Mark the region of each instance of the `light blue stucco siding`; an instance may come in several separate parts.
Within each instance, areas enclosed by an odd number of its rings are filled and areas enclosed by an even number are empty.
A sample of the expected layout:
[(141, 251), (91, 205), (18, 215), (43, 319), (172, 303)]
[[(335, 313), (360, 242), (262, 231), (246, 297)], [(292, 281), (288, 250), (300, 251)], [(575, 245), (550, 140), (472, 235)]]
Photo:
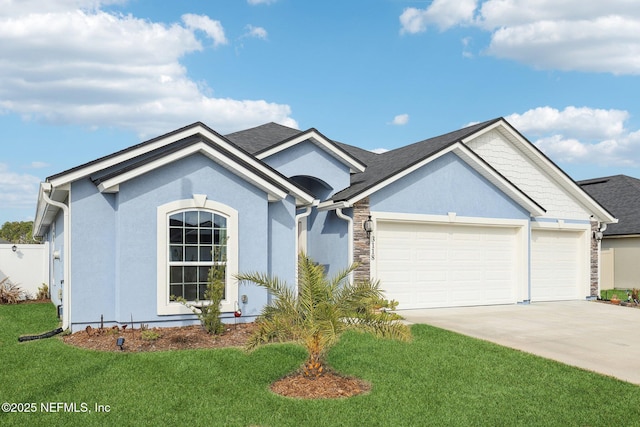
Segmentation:
[(116, 241), (116, 211), (115, 194), (100, 194), (93, 183), (88, 178), (71, 183), (71, 205), (72, 255), (71, 280), (72, 322), (99, 322), (102, 315), (105, 320), (113, 320), (115, 315), (114, 306), (114, 296), (117, 270), (115, 264), (117, 250)]
[[(322, 201), (328, 198), (334, 193), (350, 186), (350, 171), (349, 167), (312, 142), (304, 141), (294, 146), (263, 159), (263, 161), (287, 177), (309, 177), (313, 179), (295, 179)], [(348, 266), (348, 226), (346, 221), (337, 217), (334, 211), (326, 211), (318, 212), (315, 207), (307, 219), (307, 254), (313, 261), (325, 266), (328, 274), (332, 275)]]
[[(100, 253), (110, 252), (113, 260), (108, 263), (115, 273), (101, 277), (90, 273), (90, 269), (80, 267), (81, 274), (74, 276), (73, 323), (99, 320), (100, 313), (95, 312), (100, 303), (83, 306), (82, 299), (94, 294), (101, 294), (100, 288), (113, 289), (113, 303), (104, 302), (113, 306), (113, 321), (127, 323), (132, 316), (134, 321), (162, 326), (196, 323), (195, 317), (190, 315), (157, 315), (157, 207), (178, 200), (192, 199), (194, 194), (206, 194), (208, 199), (228, 206), (238, 211), (238, 267), (240, 272), (269, 272), (269, 205), (266, 193), (204, 156), (197, 154), (175, 162), (121, 184), (115, 206), (111, 207), (104, 200), (110, 196), (98, 193), (93, 185), (92, 194), (82, 198), (84, 214), (74, 220), (74, 254), (93, 250), (95, 245), (103, 244), (95, 241), (90, 232), (82, 231), (101, 226), (105, 218), (113, 217), (113, 225), (105, 224), (114, 239), (105, 239), (105, 247)], [(240, 285), (237, 293), (247, 295), (248, 302), (243, 308), (243, 315), (255, 316), (267, 301), (266, 291), (253, 285)], [(289, 267), (279, 264), (282, 257), (274, 256), (270, 267), (275, 270), (285, 270)], [(282, 232), (272, 243), (273, 248), (281, 247)], [(95, 259), (96, 255), (82, 257), (78, 260)], [(79, 267), (75, 254), (73, 270)], [(87, 219), (91, 217), (97, 219), (92, 223)], [(241, 295), (233, 295), (234, 300)]]
[[(347, 221), (340, 218), (336, 215), (335, 211), (318, 211), (314, 209), (312, 213), (309, 217), (308, 225), (307, 246), (308, 256), (315, 262), (324, 266), (327, 274), (331, 277), (348, 266), (351, 262), (348, 258), (348, 225)], [(344, 214), (349, 214), (349, 210), (345, 210)]]
[(528, 212), (453, 153), (448, 153), (376, 192), (370, 196), (370, 211), (439, 215), (446, 215), (450, 212), (455, 212), (458, 216), (517, 219), (530, 219)]
[(350, 171), (348, 166), (347, 166), (313, 143), (306, 141), (263, 159), (263, 161), (287, 177), (302, 176), (310, 176), (320, 180), (327, 184), (331, 190), (329, 195), (350, 186)]
[[(268, 247), (268, 267), (267, 271), (272, 277), (276, 277), (281, 280), (293, 286), (295, 282), (296, 266), (297, 261), (296, 244), (296, 235), (297, 231), (295, 221), (296, 210), (295, 201), (290, 195), (287, 199), (279, 203), (270, 203), (268, 209), (268, 224), (269, 230), (268, 234), (269, 238)], [(242, 294), (244, 287), (242, 284), (239, 292)]]
[[(309, 217), (308, 223), (309, 227), (307, 237), (307, 255), (315, 262), (325, 267), (325, 271), (330, 277), (347, 267), (349, 263), (348, 254), (349, 249), (348, 247), (349, 241), (347, 221), (338, 217), (334, 211), (320, 211), (314, 210)], [(346, 209), (344, 213), (349, 213)]]

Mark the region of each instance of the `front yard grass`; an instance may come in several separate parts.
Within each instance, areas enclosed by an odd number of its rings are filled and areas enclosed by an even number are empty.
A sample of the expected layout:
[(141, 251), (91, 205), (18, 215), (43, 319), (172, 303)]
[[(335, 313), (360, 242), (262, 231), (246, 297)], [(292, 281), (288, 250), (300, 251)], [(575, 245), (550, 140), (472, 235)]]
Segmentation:
[[(288, 344), (269, 345), (248, 354), (238, 349), (217, 349), (140, 353), (105, 353), (69, 347), (57, 338), (18, 343), (17, 336), (45, 332), (58, 326), (54, 307), (49, 304), (0, 306), (0, 401), (36, 405), (36, 413), (0, 413), (0, 425), (63, 425), (68, 426), (115, 425), (326, 426), (447, 425), (624, 426), (640, 424), (640, 387), (527, 354), (425, 325), (412, 326), (414, 340), (410, 343), (378, 340), (362, 334), (348, 333), (330, 353), (329, 364), (342, 373), (359, 377), (373, 383), (370, 394), (340, 400), (301, 400), (281, 397), (268, 391), (270, 383), (300, 366), (307, 356), (303, 348)], [(41, 408), (49, 402), (75, 404), (78, 411), (86, 406), (87, 412), (45, 412)], [(109, 412), (95, 412), (95, 404), (109, 406)], [(611, 406), (612, 395), (617, 403)]]

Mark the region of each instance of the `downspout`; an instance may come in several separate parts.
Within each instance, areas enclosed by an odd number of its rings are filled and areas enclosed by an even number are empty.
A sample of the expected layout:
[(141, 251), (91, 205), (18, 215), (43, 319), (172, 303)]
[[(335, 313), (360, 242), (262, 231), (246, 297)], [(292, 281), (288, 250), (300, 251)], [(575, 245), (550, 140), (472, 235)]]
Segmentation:
[[(350, 267), (354, 262), (353, 251), (354, 253), (353, 244), (353, 218), (343, 213), (342, 210), (344, 208), (336, 208), (335, 212), (338, 217), (343, 220), (347, 221), (348, 229), (348, 262), (347, 267)], [(354, 272), (352, 271), (349, 275), (349, 282), (353, 283)]]
[(305, 211), (295, 216), (295, 267), (295, 292), (297, 296), (298, 290), (298, 267), (299, 245), (299, 241), (298, 224), (301, 219), (307, 217), (311, 214), (313, 207), (319, 205), (319, 200), (315, 200), (309, 205), (305, 206)]
[(64, 252), (63, 257), (64, 261), (63, 266), (63, 278), (64, 282), (63, 301), (62, 300), (63, 309), (62, 328), (65, 329), (70, 328), (71, 310), (71, 291), (70, 268), (71, 240), (69, 212), (69, 206), (63, 203), (50, 199), (50, 194), (53, 189), (50, 183), (42, 183), (42, 193), (44, 201), (48, 204), (60, 208), (63, 212), (64, 234), (64, 244), (63, 248)]

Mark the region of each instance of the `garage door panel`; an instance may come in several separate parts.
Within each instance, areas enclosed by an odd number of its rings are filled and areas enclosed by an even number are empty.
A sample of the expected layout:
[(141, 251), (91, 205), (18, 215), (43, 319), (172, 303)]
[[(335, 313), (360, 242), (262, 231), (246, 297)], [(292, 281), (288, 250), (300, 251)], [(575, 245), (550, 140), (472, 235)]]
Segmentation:
[[(424, 223), (379, 222), (377, 226), (376, 255), (377, 274), (388, 297), (397, 300), (401, 309), (415, 308), (514, 303), (517, 278), (516, 258), (518, 253), (516, 242), (516, 228)], [(402, 271), (412, 274), (398, 273)]]
[(566, 299), (580, 299), (581, 263), (581, 232), (576, 232), (552, 230), (533, 230), (531, 246), (532, 250), (531, 263), (531, 301), (550, 301)]

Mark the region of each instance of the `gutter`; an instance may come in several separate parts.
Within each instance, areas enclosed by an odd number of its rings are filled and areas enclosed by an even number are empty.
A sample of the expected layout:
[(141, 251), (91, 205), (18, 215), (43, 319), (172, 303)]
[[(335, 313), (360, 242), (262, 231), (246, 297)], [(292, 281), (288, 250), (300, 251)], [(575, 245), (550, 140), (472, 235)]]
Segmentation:
[(71, 310), (71, 289), (70, 270), (71, 238), (70, 227), (69, 206), (63, 203), (55, 201), (50, 198), (53, 188), (50, 183), (41, 183), (43, 200), (48, 204), (59, 208), (63, 210), (64, 236), (63, 257), (64, 261), (63, 266), (63, 277), (64, 285), (62, 307), (63, 305), (62, 328), (65, 329), (70, 328)]
[(317, 207), (319, 203), (319, 199), (315, 199), (310, 205), (305, 206), (305, 211), (295, 216), (295, 229), (296, 227), (295, 237), (295, 292), (297, 296), (298, 290), (298, 269), (299, 241), (298, 224), (301, 219), (309, 216), (311, 214), (313, 206)]
[[(352, 218), (342, 212), (343, 207), (338, 207), (335, 211), (337, 216), (341, 219), (347, 221), (348, 229), (348, 259), (347, 268), (354, 264), (354, 254), (353, 243), (354, 239), (353, 234), (353, 218)], [(349, 275), (349, 281), (353, 284), (353, 278), (354, 272), (352, 271)]]

